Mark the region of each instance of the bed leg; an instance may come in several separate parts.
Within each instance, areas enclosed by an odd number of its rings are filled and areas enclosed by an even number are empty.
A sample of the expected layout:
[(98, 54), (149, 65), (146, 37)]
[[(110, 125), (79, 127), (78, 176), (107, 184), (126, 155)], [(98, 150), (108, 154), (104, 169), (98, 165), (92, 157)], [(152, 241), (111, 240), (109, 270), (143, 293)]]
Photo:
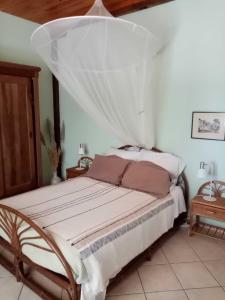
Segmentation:
[(79, 287), (75, 284), (74, 285), (69, 287), (68, 290), (65, 290), (67, 294), (69, 297), (69, 299), (74, 300), (80, 300), (80, 291)]
[(18, 257), (15, 257), (14, 262), (16, 274), (16, 278), (17, 282), (18, 282), (22, 281), (23, 275), (24, 274), (23, 263)]
[(151, 248), (147, 249), (146, 254), (146, 260), (149, 261), (151, 260), (151, 249), (149, 249)]

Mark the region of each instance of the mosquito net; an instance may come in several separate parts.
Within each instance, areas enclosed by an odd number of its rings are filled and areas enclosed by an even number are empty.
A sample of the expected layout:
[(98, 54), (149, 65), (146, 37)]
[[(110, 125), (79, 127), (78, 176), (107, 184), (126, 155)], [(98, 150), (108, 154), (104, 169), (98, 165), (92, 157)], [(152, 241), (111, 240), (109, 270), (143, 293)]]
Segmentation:
[(146, 28), (112, 16), (106, 9), (100, 0), (97, 0), (88, 13), (84, 16), (58, 19), (47, 23), (39, 27), (33, 34), (31, 38), (32, 44), (37, 52), (47, 64), (52, 72), (77, 103), (103, 127), (111, 131), (124, 143), (143, 145), (151, 147), (154, 143), (154, 134), (152, 117), (153, 113), (150, 82), (153, 66), (153, 59), (158, 47), (157, 39)]

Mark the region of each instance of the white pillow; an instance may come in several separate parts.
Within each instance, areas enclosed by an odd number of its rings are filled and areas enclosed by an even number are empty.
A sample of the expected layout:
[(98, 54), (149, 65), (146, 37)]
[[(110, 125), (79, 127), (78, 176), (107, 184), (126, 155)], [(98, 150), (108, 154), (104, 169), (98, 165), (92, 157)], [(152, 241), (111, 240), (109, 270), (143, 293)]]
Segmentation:
[(184, 161), (180, 158), (172, 154), (168, 153), (160, 152), (156, 152), (148, 150), (142, 149), (140, 153), (140, 160), (149, 161), (154, 163), (160, 166), (165, 169), (170, 173), (172, 181), (175, 185), (179, 176), (183, 171), (185, 167), (185, 165)]
[(114, 148), (110, 148), (105, 154), (106, 155), (115, 155), (121, 158), (131, 160), (140, 160), (141, 152), (124, 150)]
[(126, 149), (127, 151), (131, 151), (140, 152), (140, 147), (136, 146), (131, 146)]

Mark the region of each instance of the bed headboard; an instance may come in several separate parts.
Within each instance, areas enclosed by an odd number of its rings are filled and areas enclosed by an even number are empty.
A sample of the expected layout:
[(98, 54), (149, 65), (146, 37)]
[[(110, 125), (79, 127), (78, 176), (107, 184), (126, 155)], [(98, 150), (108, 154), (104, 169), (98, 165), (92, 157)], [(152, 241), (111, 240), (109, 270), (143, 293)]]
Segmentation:
[[(182, 188), (184, 196), (187, 209), (188, 209), (189, 203), (189, 187), (187, 179), (183, 171), (182, 173), (179, 177), (177, 184), (179, 186)], [(128, 150), (128, 148), (133, 147), (134, 147), (134, 146), (130, 145), (125, 145), (120, 147), (117, 149), (124, 150)], [(155, 152), (164, 152), (159, 149), (154, 147), (153, 148), (149, 150), (151, 150)], [(144, 147), (135, 146), (135, 147), (137, 147), (141, 150), (141, 149), (145, 149)]]

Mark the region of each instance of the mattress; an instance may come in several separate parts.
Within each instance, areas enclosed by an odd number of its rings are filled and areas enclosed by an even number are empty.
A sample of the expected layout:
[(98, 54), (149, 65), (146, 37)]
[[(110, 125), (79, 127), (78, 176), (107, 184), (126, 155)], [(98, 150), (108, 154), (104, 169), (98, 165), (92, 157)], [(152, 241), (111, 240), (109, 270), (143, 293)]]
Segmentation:
[[(173, 226), (174, 219), (186, 209), (181, 188), (173, 186), (169, 195), (162, 199), (158, 199), (148, 194), (117, 186), (85, 177), (78, 177), (53, 186), (46, 187), (3, 200), (0, 203), (13, 207), (29, 217), (49, 235), (54, 239), (72, 268), (76, 282), (82, 285), (81, 294), (81, 300), (100, 300), (105, 298), (106, 289), (110, 279), (114, 277), (128, 262), (146, 249), (156, 240)], [(65, 275), (65, 272), (61, 264), (55, 256), (45, 251), (38, 250), (33, 247), (26, 245), (23, 249), (24, 254), (37, 263), (55, 272)], [(25, 236), (33, 236), (34, 234), (31, 229)], [(43, 241), (37, 240), (34, 242), (43, 246)], [(3, 232), (0, 233), (7, 241), (7, 239)]]

